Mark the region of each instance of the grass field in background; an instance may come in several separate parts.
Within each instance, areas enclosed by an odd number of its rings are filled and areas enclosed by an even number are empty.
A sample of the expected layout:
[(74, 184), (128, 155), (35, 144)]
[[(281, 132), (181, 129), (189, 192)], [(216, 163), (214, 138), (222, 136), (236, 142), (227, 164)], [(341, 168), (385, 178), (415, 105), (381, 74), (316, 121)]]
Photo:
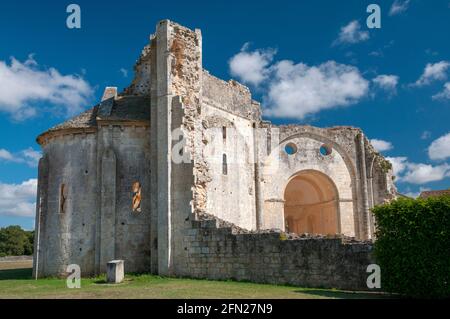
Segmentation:
[(65, 280), (52, 278), (46, 279), (33, 280), (31, 276), (31, 261), (20, 261), (18, 262), (0, 262), (0, 298), (86, 298), (112, 299), (117, 298), (140, 298), (199, 299), (258, 298), (292, 299), (297, 298), (306, 299), (329, 298), (380, 298), (384, 296), (377, 294), (345, 292), (336, 290), (318, 289), (311, 289), (287, 286), (249, 283), (245, 282), (198, 280), (161, 277), (147, 274), (137, 275), (127, 274), (123, 283), (119, 284), (106, 284), (104, 276), (81, 280), (81, 289), (67, 289)]

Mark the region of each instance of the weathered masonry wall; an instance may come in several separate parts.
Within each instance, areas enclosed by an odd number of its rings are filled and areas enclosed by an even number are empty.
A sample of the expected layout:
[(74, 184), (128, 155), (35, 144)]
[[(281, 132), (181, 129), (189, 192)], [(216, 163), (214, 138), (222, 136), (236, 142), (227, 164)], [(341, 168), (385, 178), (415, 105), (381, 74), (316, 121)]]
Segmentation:
[[(306, 170), (314, 170), (323, 173), (331, 179), (337, 190), (339, 227), (339, 233), (361, 239), (369, 239), (374, 237), (374, 222), (370, 210), (373, 206), (395, 197), (396, 191), (392, 178), (392, 172), (390, 163), (374, 150), (360, 129), (351, 127), (318, 128), (309, 126), (289, 125), (285, 126), (271, 126), (280, 129), (280, 147), (279, 152), (274, 152), (263, 165), (261, 171), (262, 178), (261, 183), (263, 201), (263, 228), (279, 228), (284, 230), (283, 210), (285, 203), (284, 192), (287, 181), (294, 176)], [(293, 145), (298, 149), (295, 154), (289, 155), (284, 151), (284, 147), (289, 144)], [(327, 146), (331, 150), (331, 154), (324, 156), (319, 152), (321, 145)], [(275, 163), (279, 163), (275, 173), (267, 163)], [(279, 156), (279, 162), (274, 160), (273, 156)], [(268, 168), (269, 173), (265, 173)]]
[(244, 232), (223, 221), (210, 217), (212, 219), (192, 221), (192, 228), (187, 231), (184, 237), (184, 244), (186, 251), (184, 273), (179, 275), (197, 278), (205, 278), (217, 280), (230, 279), (262, 283), (281, 284), (290, 284), (305, 287), (318, 287), (354, 290), (367, 290), (366, 282), (368, 274), (366, 270), (368, 265), (374, 263), (372, 255), (372, 245), (368, 242), (349, 241), (345, 243), (342, 238), (298, 238), (293, 239), (285, 238), (286, 234), (277, 232), (257, 233)]
[(207, 186), (207, 203), (206, 212), (235, 224), (246, 229), (257, 229), (255, 170), (254, 163), (259, 160), (255, 157), (255, 142), (254, 130), (261, 118), (261, 112), (258, 104), (252, 100), (251, 94), (248, 88), (232, 80), (226, 82), (211, 75), (203, 69), (202, 88), (202, 129), (206, 130), (206, 143), (204, 153), (208, 154), (206, 161), (208, 165), (211, 178)]
[[(273, 156), (279, 156), (278, 166), (275, 172), (266, 173), (263, 168), (263, 182), (261, 187), (264, 200), (264, 228), (279, 228), (284, 230), (284, 218), (283, 214), (285, 202), (285, 192), (288, 181), (298, 174), (310, 170), (322, 173), (330, 179), (336, 188), (336, 197), (338, 225), (336, 233), (341, 233), (347, 236), (355, 237), (355, 228), (358, 223), (356, 196), (356, 180), (354, 176), (355, 166), (350, 160), (345, 152), (338, 148), (338, 144), (331, 141), (326, 135), (326, 130), (318, 133), (305, 126), (303, 131), (287, 136), (281, 135), (280, 148), (267, 161), (272, 164), (275, 160)], [(324, 156), (319, 151), (322, 145), (328, 145), (332, 151), (330, 155)], [(285, 145), (294, 145), (297, 149), (295, 154), (290, 155), (285, 152)], [(303, 190), (299, 190), (299, 197)]]
[(254, 148), (253, 130), (251, 121), (216, 108), (204, 104), (203, 109), (204, 125), (207, 129), (206, 137), (208, 142), (204, 149), (208, 156), (207, 160), (211, 174), (211, 180), (207, 185), (208, 194), (207, 207), (207, 212), (220, 218), (231, 222), (246, 229), (256, 229), (255, 195)]
[[(39, 267), (37, 271), (38, 276), (58, 275), (65, 274), (67, 265), (75, 263), (88, 273), (93, 273), (95, 256), (95, 239), (96, 211), (98, 196), (96, 180), (97, 180), (96, 161), (97, 147), (95, 134), (77, 134), (75, 135), (62, 135), (55, 138), (43, 147), (44, 158), (41, 162), (42, 172), (39, 177), (38, 215), (40, 220), (39, 224), (39, 238), (38, 255)], [(65, 185), (64, 195), (66, 199), (64, 206), (61, 202), (61, 185)]]
[[(155, 71), (151, 81), (151, 105), (152, 111), (151, 120), (152, 152), (157, 153), (152, 155), (151, 187), (156, 196), (155, 206), (157, 226), (152, 231), (152, 245), (157, 248), (157, 256), (152, 257), (152, 273), (157, 269), (158, 274), (168, 275), (178, 273), (180, 256), (184, 254), (181, 246), (182, 238), (180, 238), (186, 220), (194, 209), (204, 209), (205, 196), (204, 185), (207, 178), (207, 170), (202, 161), (202, 140), (199, 116), (201, 101), (201, 35), (199, 31), (193, 31), (165, 20), (159, 23), (151, 44), (151, 53), (154, 57), (151, 62), (151, 69)], [(189, 154), (192, 161), (188, 163), (175, 163), (174, 158)], [(178, 142), (181, 134), (185, 139), (185, 146), (176, 153), (172, 152)]]
[(210, 106), (247, 119), (252, 121), (259, 122), (261, 118), (261, 110), (259, 104), (252, 100), (250, 89), (235, 81), (231, 80), (227, 82), (217, 78), (208, 73), (207, 71), (203, 70), (202, 89), (202, 98), (204, 103)]
[[(92, 275), (106, 270), (106, 262), (113, 259), (124, 259), (127, 263), (127, 272), (148, 271), (150, 267), (151, 246), (150, 237), (151, 198), (149, 168), (150, 147), (148, 136), (149, 127), (145, 123), (130, 125), (113, 125), (106, 123), (98, 128), (96, 132), (59, 135), (49, 139), (43, 147), (44, 156), (40, 163), (39, 192), (37, 209), (36, 262), (35, 276), (64, 275), (68, 264), (77, 264), (81, 267), (83, 275)], [(140, 213), (132, 213), (132, 186), (134, 182), (139, 182), (142, 188), (142, 204)], [(64, 196), (64, 204), (62, 204), (62, 192)]]
[[(146, 271), (150, 270), (151, 244), (150, 239), (151, 217), (151, 205), (152, 195), (150, 191), (150, 177), (148, 173), (150, 169), (150, 160), (149, 129), (147, 125), (134, 126), (118, 125), (110, 125), (107, 123), (99, 125), (98, 142), (99, 165), (99, 183), (101, 191), (100, 201), (101, 205), (99, 211), (101, 215), (97, 224), (99, 228), (97, 239), (97, 252), (99, 260), (97, 272), (104, 272), (108, 261), (115, 259), (125, 259), (127, 271), (133, 272)], [(136, 182), (140, 183), (142, 189), (141, 212), (132, 212), (132, 185)]]

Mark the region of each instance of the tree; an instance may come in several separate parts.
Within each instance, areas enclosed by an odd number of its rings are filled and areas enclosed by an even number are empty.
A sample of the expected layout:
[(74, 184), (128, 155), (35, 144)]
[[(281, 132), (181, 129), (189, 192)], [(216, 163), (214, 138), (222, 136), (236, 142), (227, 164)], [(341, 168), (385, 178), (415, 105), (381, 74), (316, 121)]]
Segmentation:
[(23, 230), (20, 226), (9, 226), (4, 228), (0, 228), (0, 255), (7, 256), (33, 255), (34, 231), (27, 231)]

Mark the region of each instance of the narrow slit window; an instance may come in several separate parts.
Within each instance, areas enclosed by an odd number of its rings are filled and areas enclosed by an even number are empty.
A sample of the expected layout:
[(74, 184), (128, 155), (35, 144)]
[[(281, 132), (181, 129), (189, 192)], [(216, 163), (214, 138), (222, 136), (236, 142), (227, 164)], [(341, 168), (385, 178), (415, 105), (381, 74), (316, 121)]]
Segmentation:
[(270, 132), (267, 132), (267, 143), (266, 148), (267, 146), (266, 152), (267, 150), (267, 155), (270, 155), (271, 151), (271, 145), (272, 141)]
[(133, 195), (132, 204), (132, 211), (135, 212), (140, 213), (141, 211), (141, 186), (139, 182), (134, 182), (132, 188)]
[(67, 188), (65, 184), (61, 184), (60, 187), (59, 206), (59, 212), (60, 214), (64, 214), (66, 209), (67, 195)]
[(223, 175), (227, 175), (228, 171), (227, 162), (227, 155), (225, 154), (223, 154), (223, 156), (222, 171)]
[(222, 129), (223, 136), (223, 140), (226, 140), (227, 136), (227, 130), (225, 126), (223, 126)]

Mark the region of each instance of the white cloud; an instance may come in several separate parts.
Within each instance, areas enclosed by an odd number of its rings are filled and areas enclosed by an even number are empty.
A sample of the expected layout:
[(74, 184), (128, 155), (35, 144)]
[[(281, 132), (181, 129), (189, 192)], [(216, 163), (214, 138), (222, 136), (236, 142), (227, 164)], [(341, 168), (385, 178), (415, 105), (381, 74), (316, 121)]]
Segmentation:
[(10, 152), (4, 149), (0, 149), (0, 160), (9, 161), (14, 161), (15, 158), (14, 157)]
[(0, 215), (9, 216), (20, 216), (31, 217), (35, 215), (35, 206), (37, 187), (37, 179), (30, 179), (19, 184), (10, 184), (0, 183)]
[(397, 177), (397, 181), (420, 185), (428, 183), (442, 180), (450, 176), (450, 165), (444, 164), (434, 166), (429, 164), (417, 163), (413, 163), (408, 161), (407, 157), (387, 157), (386, 159), (392, 163), (394, 175)]
[(416, 184), (423, 184), (442, 180), (445, 178), (450, 176), (450, 165), (445, 164), (434, 166), (428, 164), (424, 164), (408, 163), (406, 173), (401, 178), (401, 180), (409, 183)]
[(21, 120), (37, 115), (36, 103), (43, 102), (48, 104), (52, 111), (72, 115), (82, 111), (84, 107), (88, 105), (93, 95), (93, 90), (87, 82), (78, 75), (62, 75), (59, 71), (54, 68), (44, 69), (40, 68), (38, 64), (30, 54), (28, 59), (23, 63), (12, 57), (9, 65), (4, 61), (0, 61), (0, 111), (8, 113), (16, 120)]
[(122, 74), (123, 77), (126, 78), (128, 77), (128, 70), (127, 70), (124, 68), (120, 68), (120, 70), (119, 70)]
[(399, 77), (395, 75), (379, 75), (372, 80), (379, 88), (392, 93), (395, 93), (399, 81)]
[(448, 158), (450, 158), (450, 132), (445, 135), (439, 138), (432, 142), (428, 149), (428, 154), (430, 159), (435, 160), (444, 160)]
[(356, 20), (354, 20), (349, 23), (341, 28), (338, 38), (333, 42), (333, 45), (349, 43), (347, 44), (354, 44), (360, 42), (362, 42), (368, 40), (370, 36), (368, 31), (363, 31), (362, 32), (360, 23)]
[(410, 0), (395, 0), (390, 9), (389, 14), (391, 16), (393, 16), (404, 12), (409, 8)]
[(362, 98), (367, 95), (369, 84), (356, 67), (329, 61), (316, 66), (309, 66), (303, 63), (296, 64), (288, 60), (283, 60), (272, 64), (274, 54), (274, 50), (257, 50), (253, 52), (247, 52), (247, 43), (238, 54), (229, 60), (231, 73), (244, 82), (259, 85), (268, 91), (263, 97), (264, 113), (268, 116), (300, 119), (323, 110), (356, 103)]
[(368, 93), (368, 81), (364, 79), (359, 71), (356, 67), (336, 63), (335, 61), (329, 61), (317, 66), (311, 66), (301, 63), (295, 64), (291, 61), (284, 60), (276, 64), (273, 68), (274, 72), (274, 76), (269, 85), (269, 90), (265, 100), (267, 107), (265, 111), (267, 116), (301, 119), (308, 115), (313, 114), (325, 109), (329, 109), (341, 106), (345, 106), (356, 103)]
[(370, 141), (372, 145), (378, 152), (382, 152), (387, 151), (393, 149), (393, 147), (392, 143), (387, 141), (376, 139), (371, 139)]
[(442, 99), (440, 100), (450, 99), (450, 82), (448, 82), (444, 84), (444, 89), (440, 92), (437, 94), (432, 96), (432, 97), (435, 101), (436, 100)]
[(41, 152), (33, 150), (31, 147), (20, 152), (20, 154), (25, 162), (26, 163), (30, 166), (33, 167), (37, 167), (39, 161), (42, 156)]
[(263, 50), (258, 50), (251, 52), (248, 51), (249, 44), (245, 43), (240, 52), (231, 58), (229, 62), (230, 72), (232, 76), (236, 76), (244, 82), (252, 85), (257, 86), (267, 78), (270, 72), (268, 68), (269, 64), (272, 62), (275, 51), (271, 49)]
[(423, 73), (420, 78), (416, 81), (414, 85), (417, 86), (422, 86), (430, 84), (432, 81), (441, 80), (445, 80), (447, 77), (447, 70), (450, 66), (450, 62), (446, 61), (439, 61), (441, 62), (433, 63), (428, 63), (425, 68)]
[(30, 148), (21, 151), (16, 153), (12, 153), (9, 151), (4, 149), (0, 149), (0, 161), (19, 163), (24, 163), (31, 167), (37, 167), (38, 165), (39, 160), (41, 157), (41, 153), (37, 151), (36, 151), (30, 147)]

